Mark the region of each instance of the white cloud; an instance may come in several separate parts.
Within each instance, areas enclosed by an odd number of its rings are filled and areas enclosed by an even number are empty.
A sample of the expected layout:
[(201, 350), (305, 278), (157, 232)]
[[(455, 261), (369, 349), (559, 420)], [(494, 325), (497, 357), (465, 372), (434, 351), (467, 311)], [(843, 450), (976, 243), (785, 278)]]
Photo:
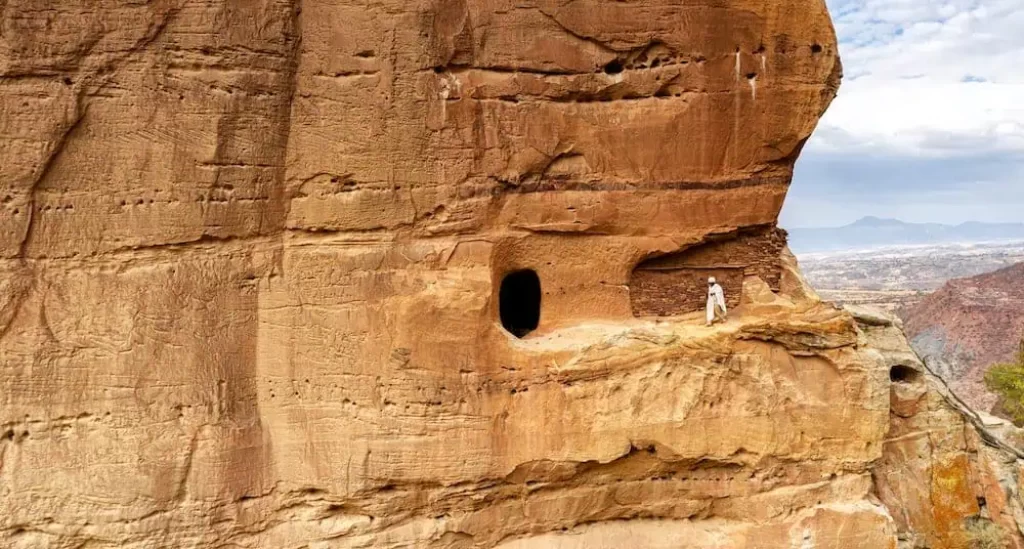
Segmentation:
[(839, 37), (846, 78), (835, 102), (820, 124), (821, 131), (810, 147), (825, 151), (851, 147), (924, 155), (962, 155), (974, 150), (1024, 151), (1024, 10), (1019, 0), (838, 0), (830, 4)]
[(898, 217), (906, 221), (952, 223), (971, 220), (1024, 222), (1024, 0), (827, 0), (839, 35), (845, 78), (838, 95), (799, 160), (782, 219), (783, 226), (833, 226), (850, 222), (862, 216)]
[(820, 124), (820, 137), (814, 144), (826, 150), (852, 146), (880, 149), (907, 154), (938, 155), (967, 154), (980, 150), (1024, 151), (1024, 84), (997, 84), (989, 82), (950, 82), (927, 77), (902, 80), (881, 80), (869, 76), (844, 84), (843, 90)]

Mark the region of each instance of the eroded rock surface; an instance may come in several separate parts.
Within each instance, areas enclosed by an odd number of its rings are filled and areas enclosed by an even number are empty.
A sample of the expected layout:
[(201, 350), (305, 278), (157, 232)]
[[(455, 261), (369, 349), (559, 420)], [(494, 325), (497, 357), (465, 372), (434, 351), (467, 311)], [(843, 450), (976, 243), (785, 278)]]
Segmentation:
[[(1021, 432), (1007, 422), (976, 413), (956, 397), (941, 378), (925, 366), (911, 349), (896, 317), (871, 309), (848, 307), (860, 326), (863, 341), (890, 371), (890, 427), (883, 444), (883, 457), (873, 467), (877, 495), (889, 509), (898, 527), (902, 548), (927, 548), (1024, 547), (1021, 528), (1024, 523), (1024, 501), (1020, 493), (1020, 477), (1024, 469), (1024, 455), (1014, 448)], [(981, 544), (978, 525), (986, 525), (1001, 536), (1001, 543)]]
[[(804, 286), (774, 227), (797, 154), (836, 91), (841, 70), (823, 1), (489, 1), (357, 2), (271, 1), (37, 2), (10, 0), (0, 5), (0, 186), (0, 545), (18, 547), (612, 547), (637, 546), (886, 548), (922, 525), (891, 510), (915, 488), (879, 490), (878, 464), (893, 462), (892, 418), (916, 405), (893, 400), (888, 363), (850, 314), (822, 303)], [(692, 295), (670, 300), (673, 287), (692, 294), (709, 271), (722, 272), (735, 309), (728, 323), (705, 329)], [(663, 308), (634, 307), (634, 275), (643, 263), (669, 275), (644, 279), (646, 295), (670, 297)], [(499, 297), (506, 275), (527, 270), (535, 272), (540, 295)]]

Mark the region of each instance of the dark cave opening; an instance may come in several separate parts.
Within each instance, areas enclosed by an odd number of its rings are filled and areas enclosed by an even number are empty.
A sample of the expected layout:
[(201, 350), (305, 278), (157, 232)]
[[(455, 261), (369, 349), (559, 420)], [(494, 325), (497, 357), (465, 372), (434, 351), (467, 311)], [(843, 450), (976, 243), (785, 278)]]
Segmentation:
[(499, 314), (502, 325), (508, 331), (520, 339), (537, 328), (539, 324), (541, 300), (541, 289), (539, 277), (534, 270), (520, 270), (508, 274), (503, 278), (499, 292)]
[(895, 365), (890, 370), (890, 381), (896, 383), (912, 383), (917, 381), (921, 375), (918, 371), (908, 366), (900, 365)]
[(624, 68), (623, 64), (618, 59), (611, 61), (604, 66), (604, 72), (609, 75), (616, 74), (623, 72)]

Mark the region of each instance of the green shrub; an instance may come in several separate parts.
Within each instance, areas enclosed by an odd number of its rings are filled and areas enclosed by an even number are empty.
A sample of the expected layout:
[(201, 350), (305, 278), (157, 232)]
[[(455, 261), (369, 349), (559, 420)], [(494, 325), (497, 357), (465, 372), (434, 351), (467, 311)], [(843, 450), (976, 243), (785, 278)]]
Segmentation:
[(1014, 423), (1019, 425), (1024, 424), (1024, 340), (1022, 340), (1014, 361), (993, 366), (985, 373), (985, 382), (989, 389), (999, 395), (1001, 407), (1009, 414)]
[(1006, 535), (1002, 527), (987, 519), (979, 517), (973, 517), (966, 520), (965, 526), (965, 530), (970, 549), (1005, 549), (1007, 546), (1007, 540)]

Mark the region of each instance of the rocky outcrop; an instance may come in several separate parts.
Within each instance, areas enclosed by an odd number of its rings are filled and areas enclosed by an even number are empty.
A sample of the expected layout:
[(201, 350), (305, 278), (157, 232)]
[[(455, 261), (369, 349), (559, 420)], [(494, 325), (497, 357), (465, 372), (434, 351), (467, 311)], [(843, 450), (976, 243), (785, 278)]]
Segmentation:
[(889, 510), (897, 526), (902, 547), (913, 548), (941, 547), (945, 548), (1024, 547), (1024, 503), (1020, 491), (1021, 476), (1024, 472), (1024, 454), (1014, 447), (1022, 431), (974, 412), (947, 387), (944, 381), (926, 366), (908, 346), (900, 321), (876, 310), (854, 307), (846, 308), (858, 321), (862, 339), (890, 371), (890, 426), (884, 441), (882, 457), (872, 468), (877, 494)]
[(1024, 335), (1024, 262), (989, 273), (968, 278), (951, 280), (938, 290), (900, 313), (905, 322), (912, 346), (964, 401), (976, 410), (992, 411), (998, 397), (989, 391), (984, 384), (984, 374), (990, 366), (999, 362), (1008, 362), (1013, 358)]
[[(955, 521), (977, 511), (967, 504), (927, 515), (950, 489), (944, 460), (899, 455), (893, 443), (894, 413), (916, 405), (892, 400), (889, 361), (851, 314), (822, 303), (804, 286), (774, 227), (800, 148), (836, 91), (841, 71), (829, 18), (820, 0), (748, 1), (407, 2), (189, 1), (40, 3), (12, 0), (0, 4), (1, 172), (0, 433), (0, 545), (18, 547), (678, 547), (893, 547), (912, 531), (956, 548)], [(706, 329), (693, 302), (681, 300), (665, 311), (633, 310), (633, 269), (661, 257), (672, 270), (727, 268), (733, 303), (730, 322)], [(881, 465), (906, 463), (937, 482), (884, 481)], [(966, 433), (947, 448), (973, 464), (980, 452)], [(741, 262), (723, 261), (721, 249), (743, 250)], [(931, 489), (933, 506), (910, 497)], [(928, 406), (946, 409), (926, 390)], [(910, 429), (933, 430), (924, 418)]]

